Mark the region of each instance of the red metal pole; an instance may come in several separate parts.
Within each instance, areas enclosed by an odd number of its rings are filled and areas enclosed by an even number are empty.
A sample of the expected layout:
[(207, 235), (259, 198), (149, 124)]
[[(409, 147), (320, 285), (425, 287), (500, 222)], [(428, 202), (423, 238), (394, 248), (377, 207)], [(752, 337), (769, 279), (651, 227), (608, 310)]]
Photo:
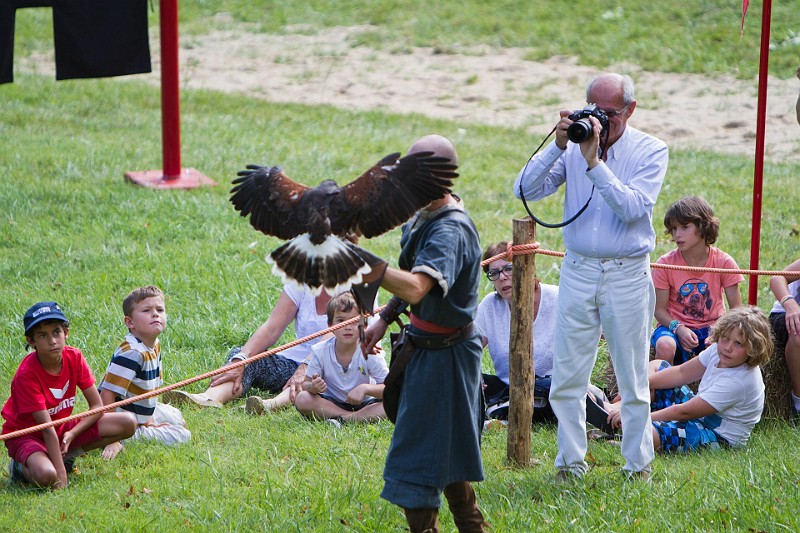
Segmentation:
[(161, 41), (161, 65), (162, 89), (161, 93), (162, 107), (162, 146), (164, 179), (178, 179), (181, 174), (180, 129), (179, 68), (178, 54), (179, 50), (178, 33), (178, 11), (177, 0), (160, 0), (159, 5)]
[[(760, 235), (762, 202), (763, 166), (765, 137), (769, 48), (771, 11), (771, 0), (763, 0), (760, 58), (758, 93), (755, 161), (754, 174), (751, 242), (750, 270), (758, 270), (759, 266)], [(756, 305), (758, 296), (758, 275), (751, 275), (749, 281), (749, 289), (748, 302), (752, 305)]]
[(162, 149), (163, 169), (158, 170), (125, 172), (125, 178), (135, 184), (150, 187), (169, 189), (185, 189), (217, 184), (194, 168), (181, 168), (180, 111), (178, 17), (178, 0), (161, 0), (159, 4), (161, 48), (161, 81)]

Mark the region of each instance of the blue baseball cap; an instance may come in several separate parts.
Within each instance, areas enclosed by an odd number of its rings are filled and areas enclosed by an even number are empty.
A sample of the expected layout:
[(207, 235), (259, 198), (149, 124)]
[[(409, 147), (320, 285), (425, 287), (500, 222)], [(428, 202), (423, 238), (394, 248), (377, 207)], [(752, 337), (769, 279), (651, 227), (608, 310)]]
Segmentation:
[(43, 321), (52, 319), (69, 322), (59, 306), (56, 302), (40, 302), (35, 304), (30, 308), (26, 312), (23, 319), (25, 331), (26, 336), (32, 328)]

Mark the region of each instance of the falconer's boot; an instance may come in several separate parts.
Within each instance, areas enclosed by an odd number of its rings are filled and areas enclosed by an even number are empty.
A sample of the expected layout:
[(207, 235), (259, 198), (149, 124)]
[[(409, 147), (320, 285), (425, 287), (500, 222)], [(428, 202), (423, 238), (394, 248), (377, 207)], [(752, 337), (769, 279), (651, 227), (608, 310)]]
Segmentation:
[(460, 533), (483, 533), (488, 525), (485, 521), (483, 515), (478, 507), (474, 490), (468, 481), (451, 483), (444, 488), (444, 494), (447, 499), (456, 527)]
[(439, 533), (438, 508), (426, 508), (416, 509), (404, 508), (405, 514), (411, 533)]

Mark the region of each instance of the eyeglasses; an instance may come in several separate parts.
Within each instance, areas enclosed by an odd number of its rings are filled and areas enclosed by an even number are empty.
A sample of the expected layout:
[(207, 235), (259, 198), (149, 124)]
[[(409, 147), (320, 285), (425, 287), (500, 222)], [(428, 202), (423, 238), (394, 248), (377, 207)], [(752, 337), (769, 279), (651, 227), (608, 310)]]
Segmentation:
[(500, 278), (501, 273), (507, 277), (511, 277), (513, 269), (513, 265), (511, 263), (507, 263), (502, 269), (496, 269), (488, 270), (486, 273), (487, 278), (491, 281), (494, 281)]
[(679, 289), (680, 294), (685, 297), (692, 293), (696, 285), (698, 291), (701, 295), (705, 295), (707, 291), (708, 287), (707, 283), (700, 282), (698, 283), (686, 283), (682, 285)]
[(603, 111), (607, 116), (609, 119), (614, 118), (623, 114), (626, 112), (630, 105), (631, 104), (629, 104), (618, 110), (613, 109), (609, 110), (603, 110)]

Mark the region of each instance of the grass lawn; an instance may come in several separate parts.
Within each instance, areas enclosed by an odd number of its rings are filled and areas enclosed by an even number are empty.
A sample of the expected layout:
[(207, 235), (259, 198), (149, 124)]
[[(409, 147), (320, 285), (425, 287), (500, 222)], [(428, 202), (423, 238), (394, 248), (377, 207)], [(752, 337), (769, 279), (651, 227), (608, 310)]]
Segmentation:
[[(511, 183), (537, 141), (520, 131), (404, 116), (349, 112), (322, 106), (280, 105), (207, 91), (182, 92), (182, 160), (221, 184), (190, 191), (157, 191), (134, 187), (122, 180), (125, 171), (161, 168), (159, 91), (136, 79), (63, 81), (17, 74), (15, 84), (0, 86), (0, 318), (0, 402), (8, 397), (8, 384), (25, 352), (22, 313), (37, 300), (61, 302), (71, 322), (69, 343), (81, 349), (98, 379), (124, 332), (120, 300), (134, 287), (154, 283), (167, 292), (168, 329), (162, 336), (166, 382), (171, 383), (218, 367), (229, 348), (242, 343), (267, 316), (281, 288), (262, 258), (279, 243), (256, 232), (234, 212), (227, 199), (230, 180), (247, 163), (282, 164), (289, 175), (310, 185), (330, 177), (346, 183), (388, 152), (404, 151), (416, 137), (436, 130), (454, 140), (463, 163), (456, 189), (472, 213), (484, 244), (511, 237), (511, 220), (524, 212), (510, 192)], [(381, 531), (402, 531), (406, 523), (399, 509), (380, 499), (383, 463), (393, 427), (388, 423), (340, 428), (306, 421), (290, 409), (264, 418), (246, 417), (235, 404), (220, 410), (184, 409), (194, 438), (190, 445), (173, 448), (133, 442), (116, 461), (105, 462), (95, 453), (81, 459), (67, 491), (41, 492), (10, 485), (6, 474), (0, 480), (0, 530), (148, 530)], [(483, 435), (485, 481), (477, 485), (479, 502), (496, 531), (574, 530), (581, 531), (729, 530), (788, 531), (800, 529), (800, 477), (796, 449), (797, 429), (769, 420), (757, 426), (747, 450), (656, 458), (652, 484), (626, 484), (618, 473), (622, 460), (617, 448), (592, 442), (587, 459), (592, 467), (584, 482), (565, 486), (552, 482), (556, 443), (554, 427), (533, 427), (533, 466), (517, 470), (506, 463), (506, 431), (492, 428)], [(608, 3), (598, 14), (594, 2), (445, 2), (438, 10), (440, 27), (433, 28), (429, 5), (416, 2), (286, 2), (275, 8), (258, 3), (209, 1), (181, 4), (184, 27), (198, 35), (214, 27), (214, 12), (226, 11), (249, 31), (272, 31), (304, 21), (317, 26), (368, 22), (387, 29), (366, 46), (435, 44), (456, 34), (504, 46), (527, 46), (538, 31), (541, 57), (580, 49), (582, 61), (601, 66), (617, 60), (610, 53), (655, 69), (672, 14), (682, 13), (686, 39), (659, 69), (698, 72), (739, 72), (755, 62), (751, 49), (712, 47), (713, 40), (739, 32), (737, 2), (683, 2), (646, 9), (634, 1)], [(661, 231), (660, 219), (671, 202), (687, 194), (703, 194), (713, 205), (723, 224), (718, 245), (745, 267), (749, 263), (753, 162), (745, 157), (672, 150), (667, 178), (656, 208), (657, 256), (673, 247)], [(797, 257), (800, 243), (798, 164), (766, 164), (762, 226), (761, 267), (778, 270)], [(48, 35), (36, 33), (46, 10), (31, 10), (18, 27), (18, 52), (48, 46)], [(800, 16), (785, 2), (773, 7), (773, 36), (799, 26)], [(398, 230), (363, 243), (365, 248), (396, 263)], [(561, 218), (562, 195), (534, 204), (539, 216), (552, 221)], [(559, 260), (538, 256), (536, 265), (544, 282), (557, 283)], [(797, 48), (781, 45), (772, 56), (776, 67), (796, 67)], [(538, 238), (546, 248), (563, 250), (559, 231), (539, 229)], [(757, 34), (760, 4), (752, 4), (745, 35)], [(760, 281), (759, 304), (766, 310), (773, 303), (765, 280)], [(442, 511), (444, 529), (454, 528), (448, 511)], [(601, 37), (618, 45), (598, 48)], [(488, 281), (482, 280), (481, 296), (491, 289)], [(563, 31), (545, 30), (557, 20)], [(567, 7), (584, 14), (569, 18)]]

